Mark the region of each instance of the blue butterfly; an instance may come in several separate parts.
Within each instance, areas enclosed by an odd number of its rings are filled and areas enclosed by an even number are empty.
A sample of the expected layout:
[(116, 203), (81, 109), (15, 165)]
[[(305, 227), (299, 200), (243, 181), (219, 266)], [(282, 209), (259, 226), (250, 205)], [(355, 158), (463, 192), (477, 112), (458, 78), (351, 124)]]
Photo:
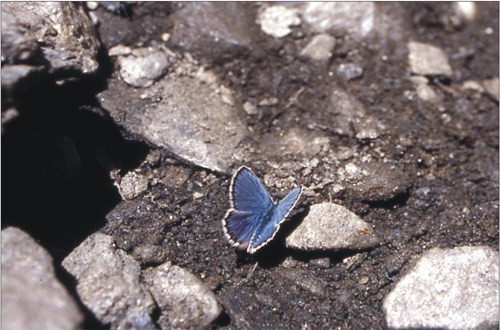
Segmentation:
[(231, 245), (246, 251), (251, 254), (254, 253), (273, 239), (281, 224), (298, 202), (302, 193), (302, 187), (297, 188), (292, 191), (279, 203), (274, 201), (256, 176), (249, 168), (242, 166), (235, 173), (232, 178), (230, 188), (230, 208), (226, 213), (222, 221), (224, 233)]

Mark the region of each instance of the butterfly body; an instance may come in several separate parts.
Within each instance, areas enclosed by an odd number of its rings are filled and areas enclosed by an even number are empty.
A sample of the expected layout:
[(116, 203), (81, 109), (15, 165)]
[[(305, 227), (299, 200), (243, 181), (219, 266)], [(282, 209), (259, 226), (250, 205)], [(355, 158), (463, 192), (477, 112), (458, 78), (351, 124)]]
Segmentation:
[(302, 192), (301, 187), (295, 189), (290, 193), (280, 202), (274, 201), (259, 180), (251, 170), (242, 165), (235, 173), (231, 181), (230, 190), (230, 207), (222, 221), (225, 235), (232, 245), (249, 253), (253, 253), (269, 242), (275, 235), (282, 223), (299, 200)]

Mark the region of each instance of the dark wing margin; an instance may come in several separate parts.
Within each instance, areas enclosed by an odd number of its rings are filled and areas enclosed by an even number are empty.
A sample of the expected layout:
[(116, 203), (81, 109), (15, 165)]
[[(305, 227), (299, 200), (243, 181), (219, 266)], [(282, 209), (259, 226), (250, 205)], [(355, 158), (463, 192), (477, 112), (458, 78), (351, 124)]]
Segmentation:
[(222, 220), (223, 230), (226, 237), (229, 241), (231, 245), (239, 248), (245, 250), (249, 245), (251, 239), (256, 229), (259, 222), (259, 216), (254, 214), (250, 212), (240, 211), (233, 209), (229, 209), (226, 213), (225, 217)]

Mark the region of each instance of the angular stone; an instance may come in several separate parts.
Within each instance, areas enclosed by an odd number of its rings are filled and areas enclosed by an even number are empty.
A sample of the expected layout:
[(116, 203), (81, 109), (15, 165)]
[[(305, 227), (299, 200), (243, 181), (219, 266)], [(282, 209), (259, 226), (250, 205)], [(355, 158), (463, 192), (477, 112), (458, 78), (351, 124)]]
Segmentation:
[(387, 324), (389, 329), (458, 329), (466, 330), (478, 329), (497, 329), (499, 325), (499, 286), (498, 252), (488, 247), (477, 247), (460, 247), (452, 249), (442, 249), (436, 248), (428, 251), (420, 258), (409, 272), (397, 282), (391, 291), (384, 299), (383, 308)]
[(483, 81), (483, 85), (488, 94), (492, 97), (497, 101), (499, 100), (499, 79), (497, 78), (492, 78), (494, 79), (485, 80)]
[(300, 55), (311, 59), (315, 61), (326, 61), (330, 59), (332, 55), (333, 50), (335, 46), (335, 38), (327, 34), (318, 34), (312, 38), (312, 39), (307, 45), (301, 52)]
[(52, 330), (81, 329), (83, 320), (83, 316), (74, 300), (55, 276), (53, 260), (47, 251), (37, 244), (33, 238), (18, 228), (8, 227), (2, 231), (2, 329), (20, 330), (29, 329)]
[(329, 203), (324, 203), (311, 206), (309, 214), (304, 219), (300, 225), (286, 239), (286, 246), (290, 248), (306, 250), (356, 249), (360, 249), (375, 246), (380, 244), (380, 240), (369, 224), (360, 219), (357, 215), (340, 205)]
[(185, 270), (168, 262), (159, 266), (147, 269), (143, 272), (144, 280), (158, 305), (161, 311), (161, 315), (158, 322), (162, 329), (203, 329), (209, 327), (212, 322), (217, 318), (222, 311), (216, 297), (196, 276)]
[(115, 249), (112, 237), (101, 233), (95, 233), (89, 237), (67, 257), (63, 261), (63, 267), (77, 279), (77, 291), (82, 301), (94, 314), (98, 320), (105, 324), (111, 324), (111, 329), (128, 329), (141, 323), (142, 328), (155, 328), (150, 315), (155, 307), (153, 299), (141, 282), (141, 271), (139, 263), (121, 249)]
[(339, 65), (337, 69), (337, 73), (342, 76), (344, 80), (348, 81), (361, 77), (363, 74), (363, 67), (353, 63), (344, 63)]
[(409, 54), (409, 63), (411, 70), (414, 74), (434, 76), (437, 75), (442, 75), (447, 77), (451, 76), (453, 72), (448, 60), (447, 54), (439, 48), (431, 45), (418, 42), (409, 42), (408, 46)]
[(351, 136), (354, 135), (352, 126), (366, 116), (366, 110), (363, 104), (350, 93), (338, 86), (333, 86), (333, 87), (330, 93), (327, 110), (333, 115), (334, 121), (331, 125), (338, 134)]
[(121, 82), (114, 79), (109, 82), (108, 89), (99, 95), (102, 106), (108, 110), (117, 123), (121, 125), (132, 135), (142, 139), (156, 146), (163, 147), (187, 161), (208, 169), (220, 172), (227, 172), (230, 166), (236, 159), (238, 145), (248, 133), (245, 123), (243, 112), (238, 107), (231, 105), (232, 97), (230, 93), (223, 93), (222, 89), (215, 84), (206, 84), (195, 78), (170, 76), (145, 89), (140, 90), (126, 86)]

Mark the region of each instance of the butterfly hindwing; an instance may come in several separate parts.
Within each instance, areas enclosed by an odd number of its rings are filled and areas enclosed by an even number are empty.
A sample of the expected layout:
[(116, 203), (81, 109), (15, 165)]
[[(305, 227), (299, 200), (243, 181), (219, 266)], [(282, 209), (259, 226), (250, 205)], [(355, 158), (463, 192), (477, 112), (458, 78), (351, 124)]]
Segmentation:
[(229, 209), (226, 214), (223, 220), (223, 228), (226, 236), (232, 245), (245, 249), (247, 248), (259, 222), (257, 218), (251, 213), (243, 211), (239, 211), (234, 209)]

